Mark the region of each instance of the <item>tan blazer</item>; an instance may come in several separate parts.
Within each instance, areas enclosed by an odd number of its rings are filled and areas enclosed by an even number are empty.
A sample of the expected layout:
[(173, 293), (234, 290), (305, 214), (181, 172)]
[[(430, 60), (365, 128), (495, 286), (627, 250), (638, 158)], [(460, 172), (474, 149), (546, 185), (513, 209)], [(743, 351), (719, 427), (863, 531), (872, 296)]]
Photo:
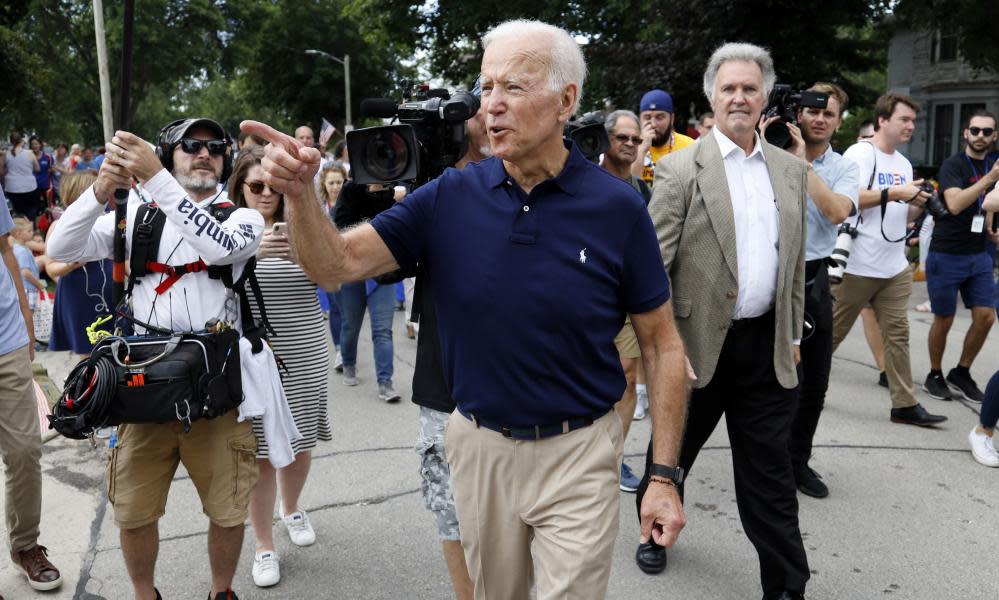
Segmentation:
[[(733, 212), (723, 160), (715, 137), (707, 134), (692, 146), (662, 158), (656, 165), (653, 192), (649, 210), (658, 235), (663, 260), (671, 279), (674, 314), (692, 366), (698, 378), (693, 386), (700, 388), (711, 382), (735, 308), (738, 289), (738, 262)], [(792, 343), (802, 337), (803, 315), (807, 164), (763, 140), (763, 151), (779, 211), (779, 269), (776, 294), (774, 369), (779, 382), (786, 389), (798, 385)]]

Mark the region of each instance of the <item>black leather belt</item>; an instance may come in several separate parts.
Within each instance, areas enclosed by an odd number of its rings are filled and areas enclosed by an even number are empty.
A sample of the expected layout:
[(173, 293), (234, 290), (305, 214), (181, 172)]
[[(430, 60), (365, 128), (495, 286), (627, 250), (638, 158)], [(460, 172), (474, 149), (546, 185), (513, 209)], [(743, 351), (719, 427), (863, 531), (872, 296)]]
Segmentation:
[(751, 327), (774, 322), (775, 316), (775, 309), (771, 308), (768, 312), (756, 317), (733, 320), (730, 323), (729, 329), (732, 331), (737, 331)]
[(555, 424), (512, 427), (498, 424), (483, 420), (470, 413), (466, 412), (459, 407), (458, 412), (478, 427), (482, 427), (499, 433), (505, 437), (517, 440), (538, 440), (552, 437), (590, 426), (597, 419), (603, 416), (603, 414), (594, 418), (588, 417), (571, 418)]

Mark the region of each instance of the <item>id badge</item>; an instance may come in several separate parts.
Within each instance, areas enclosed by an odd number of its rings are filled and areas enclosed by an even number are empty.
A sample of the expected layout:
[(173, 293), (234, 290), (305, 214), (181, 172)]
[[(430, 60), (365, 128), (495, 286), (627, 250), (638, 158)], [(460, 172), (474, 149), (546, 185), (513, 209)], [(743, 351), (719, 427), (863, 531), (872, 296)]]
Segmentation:
[(971, 227), (971, 233), (981, 233), (984, 229), (985, 219), (985, 215), (975, 215), (972, 220)]

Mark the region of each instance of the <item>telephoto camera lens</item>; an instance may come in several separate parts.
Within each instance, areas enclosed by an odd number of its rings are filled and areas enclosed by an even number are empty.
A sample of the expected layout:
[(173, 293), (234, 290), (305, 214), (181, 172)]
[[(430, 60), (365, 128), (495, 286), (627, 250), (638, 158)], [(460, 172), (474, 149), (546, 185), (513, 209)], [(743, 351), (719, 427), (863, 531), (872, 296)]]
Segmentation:
[(856, 227), (844, 222), (840, 227), (835, 246), (833, 251), (830, 257), (835, 264), (828, 267), (828, 278), (831, 283), (841, 283), (843, 278), (852, 247), (853, 240), (858, 234)]

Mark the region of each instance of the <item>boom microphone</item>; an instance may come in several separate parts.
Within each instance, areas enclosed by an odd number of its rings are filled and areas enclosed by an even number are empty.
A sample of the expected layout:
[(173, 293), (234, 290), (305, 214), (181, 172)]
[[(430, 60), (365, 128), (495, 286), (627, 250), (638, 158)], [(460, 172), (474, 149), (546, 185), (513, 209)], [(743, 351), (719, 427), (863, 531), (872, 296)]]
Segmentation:
[(364, 98), (360, 104), (360, 112), (362, 117), (391, 118), (396, 116), (398, 105), (394, 100), (383, 98)]

